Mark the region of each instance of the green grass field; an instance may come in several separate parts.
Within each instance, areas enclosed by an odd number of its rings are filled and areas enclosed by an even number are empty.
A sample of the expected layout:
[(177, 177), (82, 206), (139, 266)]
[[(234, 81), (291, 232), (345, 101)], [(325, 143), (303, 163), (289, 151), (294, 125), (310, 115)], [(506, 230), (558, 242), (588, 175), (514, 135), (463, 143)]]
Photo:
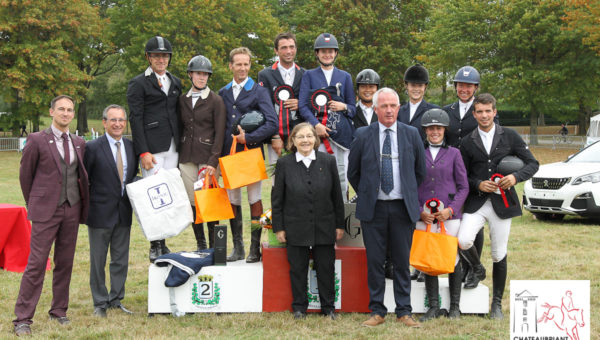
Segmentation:
[[(289, 313), (221, 314), (189, 314), (180, 318), (174, 318), (169, 315), (147, 316), (147, 302), (148, 244), (136, 222), (132, 228), (129, 275), (123, 304), (135, 312), (132, 317), (110, 310), (107, 319), (99, 319), (92, 316), (93, 308), (89, 286), (89, 247), (86, 225), (81, 225), (72, 278), (70, 308), (68, 314), (72, 321), (71, 326), (61, 327), (55, 322), (50, 322), (47, 315), (51, 299), (51, 272), (47, 272), (44, 287), (32, 328), (34, 337), (48, 339), (126, 339), (243, 338), (257, 339), (262, 338), (293, 339), (302, 338), (385, 339), (507, 339), (509, 335), (509, 283), (507, 282), (503, 303), (505, 319), (499, 322), (478, 316), (464, 316), (459, 320), (438, 319), (425, 323), (421, 329), (408, 329), (396, 323), (391, 315), (383, 325), (373, 329), (362, 328), (360, 324), (368, 315), (359, 313), (341, 314), (335, 322), (312, 314), (306, 320), (295, 322)], [(600, 267), (597, 263), (600, 227), (592, 222), (576, 218), (568, 218), (560, 223), (541, 223), (526, 212), (523, 217), (515, 218), (512, 224), (508, 258), (508, 280), (568, 280), (591, 280), (591, 339), (599, 339), (600, 335), (596, 322), (600, 319)], [(1, 152), (0, 158), (0, 202), (24, 205), (18, 182), (19, 153), (14, 152)], [(0, 290), (0, 339), (13, 338), (11, 320), (22, 274), (0, 271), (2, 286)], [(192, 230), (188, 228), (180, 235), (167, 241), (170, 248), (175, 251), (195, 249), (195, 241)], [(534, 154), (543, 163), (561, 160), (574, 151), (565, 150), (535, 149)], [(491, 288), (491, 261), (488, 239), (481, 259), (490, 273), (483, 283)], [(263, 182), (264, 207), (270, 207), (269, 193), (270, 181)], [(245, 221), (245, 236), (246, 250), (249, 245), (249, 221)], [(244, 216), (249, 216), (246, 203)]]

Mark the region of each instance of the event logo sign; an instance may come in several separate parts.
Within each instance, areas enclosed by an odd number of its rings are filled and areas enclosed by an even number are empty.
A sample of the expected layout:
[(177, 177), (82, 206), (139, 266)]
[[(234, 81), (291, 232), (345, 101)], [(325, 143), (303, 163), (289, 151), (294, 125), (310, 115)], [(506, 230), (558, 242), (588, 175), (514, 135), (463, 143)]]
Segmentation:
[(167, 184), (166, 183), (162, 183), (158, 185), (151, 187), (147, 190), (148, 196), (154, 209), (159, 209), (169, 205), (173, 203), (173, 199), (171, 193)]
[(544, 339), (569, 340), (590, 339), (590, 281), (586, 280), (577, 281), (573, 280), (549, 280), (545, 281), (537, 280), (510, 280), (510, 294), (511, 312), (510, 325), (511, 339)]
[(192, 305), (199, 308), (210, 308), (215, 307), (219, 305), (220, 299), (221, 294), (219, 284), (213, 275), (198, 275), (198, 282), (194, 282), (192, 285), (191, 294)]
[[(308, 309), (321, 309), (317, 279), (316, 271), (314, 268), (314, 263), (312, 258), (309, 263), (308, 282), (307, 296), (309, 303)], [(335, 261), (335, 273), (334, 277), (335, 287), (335, 292), (334, 305), (335, 309), (341, 309), (341, 284), (342, 286), (341, 277), (342, 279), (341, 270), (341, 260), (337, 259)]]

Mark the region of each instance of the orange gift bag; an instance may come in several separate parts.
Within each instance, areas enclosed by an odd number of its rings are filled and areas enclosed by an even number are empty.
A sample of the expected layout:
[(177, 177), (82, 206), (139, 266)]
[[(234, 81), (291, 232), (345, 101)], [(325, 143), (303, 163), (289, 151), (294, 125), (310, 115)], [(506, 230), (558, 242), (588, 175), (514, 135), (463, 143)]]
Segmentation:
[(222, 220), (226, 220), (234, 218), (234, 213), (229, 200), (226, 189), (220, 188), (214, 176), (206, 174), (203, 186), (203, 188), (194, 192), (195, 199), (196, 215), (195, 224)]
[(458, 241), (457, 237), (447, 235), (443, 222), (439, 222), (440, 228), (440, 233), (430, 232), (431, 224), (427, 225), (426, 231), (419, 230), (415, 230), (413, 234), (412, 246), (410, 253), (410, 265), (419, 270), (429, 275), (435, 276), (454, 272), (456, 258), (458, 246)]
[(250, 149), (244, 144), (244, 151), (236, 153), (237, 140), (234, 137), (231, 149), (230, 155), (219, 158), (220, 167), (224, 182), (224, 187), (228, 189), (233, 189), (242, 187), (268, 178), (261, 150), (257, 148)]

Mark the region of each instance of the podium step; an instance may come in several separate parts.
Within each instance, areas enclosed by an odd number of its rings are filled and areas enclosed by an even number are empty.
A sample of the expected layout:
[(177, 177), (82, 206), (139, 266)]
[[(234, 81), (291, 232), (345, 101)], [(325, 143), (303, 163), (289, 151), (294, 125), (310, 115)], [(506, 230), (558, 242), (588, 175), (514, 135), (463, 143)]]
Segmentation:
[[(487, 314), (489, 311), (489, 288), (481, 283), (474, 289), (462, 289), (461, 294), (460, 309), (462, 314)], [(425, 306), (426, 298), (425, 286), (424, 282), (418, 282), (414, 279), (411, 283), (411, 298), (412, 312), (419, 314), (425, 313), (428, 308)], [(450, 301), (449, 287), (447, 277), (441, 277), (439, 280), (439, 293), (441, 297), (441, 308), (449, 309)], [(384, 303), (389, 313), (393, 313), (395, 308), (395, 303), (393, 293), (393, 281), (390, 279), (386, 279), (386, 289), (384, 299)]]

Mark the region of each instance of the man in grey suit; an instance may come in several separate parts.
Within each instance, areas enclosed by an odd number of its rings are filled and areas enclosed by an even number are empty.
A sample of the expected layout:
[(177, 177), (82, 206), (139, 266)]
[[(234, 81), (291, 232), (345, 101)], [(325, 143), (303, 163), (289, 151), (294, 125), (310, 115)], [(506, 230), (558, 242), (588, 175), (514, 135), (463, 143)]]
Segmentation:
[[(127, 121), (125, 110), (120, 105), (110, 105), (103, 110), (103, 123), (106, 134), (86, 144), (84, 163), (89, 176), (91, 204), (90, 212), (87, 220), (90, 248), (90, 285), (94, 306), (94, 315), (100, 317), (106, 317), (106, 308), (113, 308), (118, 309), (127, 314), (133, 314), (121, 304), (125, 291), (125, 285), (128, 269), (130, 234), (130, 229), (132, 221), (132, 209), (124, 186), (133, 181), (136, 175), (138, 161), (133, 148), (133, 143), (128, 139), (122, 137)], [(107, 253), (110, 246), (111, 261), (109, 269), (111, 288), (109, 293), (105, 285), (105, 269)]]
[(387, 310), (383, 302), (385, 290), (384, 262), (386, 257), (386, 246), (389, 241), (393, 265), (394, 296), (396, 304), (395, 312), (398, 321), (409, 327), (421, 327), (413, 318), (410, 297), (411, 287), (409, 265), (409, 258), (413, 231), (420, 214), (418, 199), (416, 192), (425, 175), (425, 160), (423, 143), (417, 129), (397, 121), (400, 106), (398, 94), (390, 88), (382, 88), (375, 93), (373, 101), (379, 122), (358, 129), (349, 153), (348, 180), (358, 194), (356, 216), (361, 222), (367, 258), (371, 317), (362, 325), (372, 327), (383, 323)]

